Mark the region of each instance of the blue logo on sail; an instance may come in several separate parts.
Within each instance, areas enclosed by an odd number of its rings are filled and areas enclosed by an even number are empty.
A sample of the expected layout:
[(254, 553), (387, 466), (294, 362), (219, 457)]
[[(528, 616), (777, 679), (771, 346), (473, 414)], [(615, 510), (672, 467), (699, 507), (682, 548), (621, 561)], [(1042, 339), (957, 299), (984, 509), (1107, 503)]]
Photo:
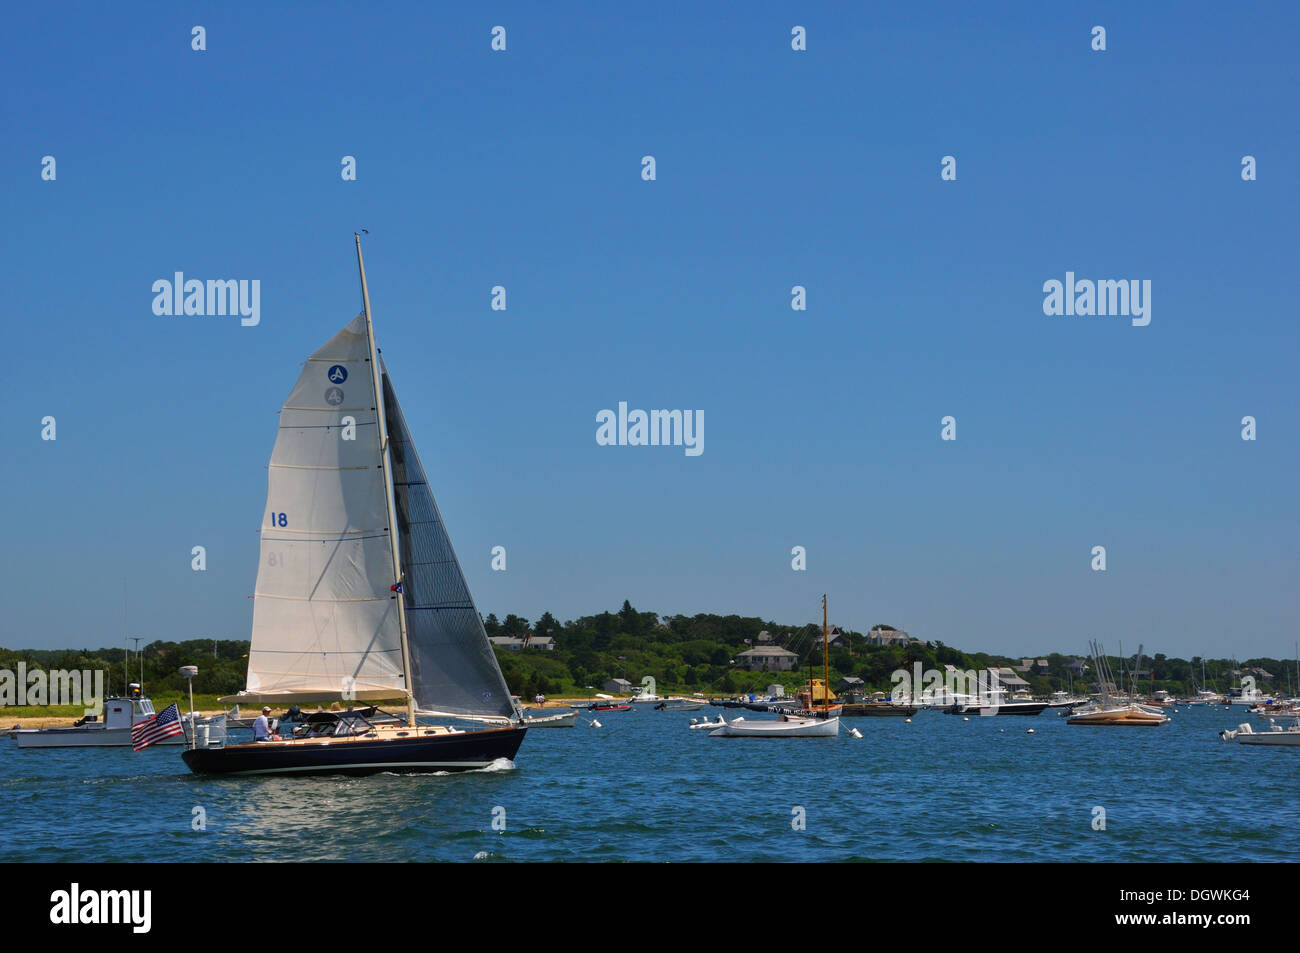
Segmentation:
[(334, 365), (329, 368), (328, 375), (329, 381), (333, 384), (341, 384), (345, 382), (348, 376), (347, 369), (341, 365)]

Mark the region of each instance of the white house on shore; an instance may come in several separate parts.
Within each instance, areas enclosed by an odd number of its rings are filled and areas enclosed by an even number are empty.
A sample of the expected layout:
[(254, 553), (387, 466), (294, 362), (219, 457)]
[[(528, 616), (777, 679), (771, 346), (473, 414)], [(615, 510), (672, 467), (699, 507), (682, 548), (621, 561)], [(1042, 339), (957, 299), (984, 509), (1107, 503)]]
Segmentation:
[(876, 627), (868, 632), (866, 639), (869, 644), (880, 645), (905, 645), (918, 640), (911, 638), (906, 630), (888, 629)]
[(736, 657), (736, 666), (751, 671), (788, 671), (793, 669), (799, 664), (799, 655), (777, 646), (760, 646), (741, 653)]

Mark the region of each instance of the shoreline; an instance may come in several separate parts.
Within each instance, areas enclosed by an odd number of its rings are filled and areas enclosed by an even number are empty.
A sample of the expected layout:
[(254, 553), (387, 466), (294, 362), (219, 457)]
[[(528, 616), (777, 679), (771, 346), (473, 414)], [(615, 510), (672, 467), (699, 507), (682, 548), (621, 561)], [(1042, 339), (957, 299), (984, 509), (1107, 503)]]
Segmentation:
[[(6, 717), (2, 708), (0, 708), (0, 732), (6, 733), (16, 728), (24, 729), (54, 727), (72, 727), (81, 716), (71, 715), (15, 715)], [(594, 699), (585, 698), (548, 698), (544, 705), (530, 703), (522, 706), (530, 709), (553, 708), (566, 708), (578, 705), (585, 705)], [(205, 709), (200, 708), (195, 710), (200, 717), (208, 717), (227, 713), (229, 709), (225, 708)], [(273, 715), (278, 715), (287, 710), (287, 706), (279, 707), (273, 706)]]

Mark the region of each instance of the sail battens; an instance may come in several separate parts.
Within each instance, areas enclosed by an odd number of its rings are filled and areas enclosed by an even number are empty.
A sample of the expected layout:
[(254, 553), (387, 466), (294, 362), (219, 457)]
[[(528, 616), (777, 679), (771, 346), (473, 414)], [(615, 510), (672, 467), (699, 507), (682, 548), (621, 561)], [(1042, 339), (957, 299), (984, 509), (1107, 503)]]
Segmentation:
[(377, 539), (388, 539), (387, 527), (381, 530), (371, 528), (348, 531), (341, 535), (336, 532), (332, 533), (326, 533), (321, 531), (303, 530), (292, 536), (278, 534), (282, 532), (287, 533), (291, 531), (277, 529), (277, 535), (263, 534), (263, 538), (268, 541), (279, 542), (301, 542), (307, 540), (323, 542), (350, 540)]
[[(305, 650), (301, 647), (291, 649), (274, 650), (268, 649), (258, 650), (259, 654), (282, 655), (290, 655), (304, 657), (313, 657), (318, 658), (331, 655), (351, 655), (368, 654), (363, 651), (354, 651), (346, 652), (337, 650), (331, 651), (314, 651)], [(302, 671), (292, 672), (276, 672), (281, 675), (301, 675)], [(401, 651), (395, 649), (388, 651), (397, 652)], [(401, 677), (399, 673), (396, 677)]]
[(272, 463), (268, 466), (273, 469), (298, 470), (346, 471), (347, 470), (360, 470), (373, 469), (373, 467), (363, 466), (342, 467), (338, 466), (298, 464), (280, 463)]
[[(296, 411), (327, 412), (331, 414), (362, 412), (373, 412), (373, 405), (361, 405), (353, 406), (331, 405), (326, 408), (308, 405), (298, 405), (286, 404), (282, 407), (282, 411)], [(288, 429), (287, 425), (281, 424), (281, 429)], [(341, 430), (341, 424), (334, 425)]]
[(290, 600), (318, 604), (334, 603), (338, 604), (353, 603), (389, 601), (391, 597), (378, 595), (351, 599), (331, 598), (320, 596), (307, 597), (292, 595), (284, 595), (267, 592), (255, 592), (255, 597), (270, 599)]

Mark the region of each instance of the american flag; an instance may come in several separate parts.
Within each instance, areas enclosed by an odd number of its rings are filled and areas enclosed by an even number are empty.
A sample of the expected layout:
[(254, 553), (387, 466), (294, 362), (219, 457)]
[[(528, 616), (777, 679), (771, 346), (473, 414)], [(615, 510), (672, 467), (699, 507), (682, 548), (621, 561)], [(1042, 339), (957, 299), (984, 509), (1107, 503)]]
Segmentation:
[(165, 738), (181, 734), (183, 730), (178, 705), (174, 703), (161, 712), (150, 718), (134, 724), (131, 732), (134, 751), (138, 752), (151, 745)]

